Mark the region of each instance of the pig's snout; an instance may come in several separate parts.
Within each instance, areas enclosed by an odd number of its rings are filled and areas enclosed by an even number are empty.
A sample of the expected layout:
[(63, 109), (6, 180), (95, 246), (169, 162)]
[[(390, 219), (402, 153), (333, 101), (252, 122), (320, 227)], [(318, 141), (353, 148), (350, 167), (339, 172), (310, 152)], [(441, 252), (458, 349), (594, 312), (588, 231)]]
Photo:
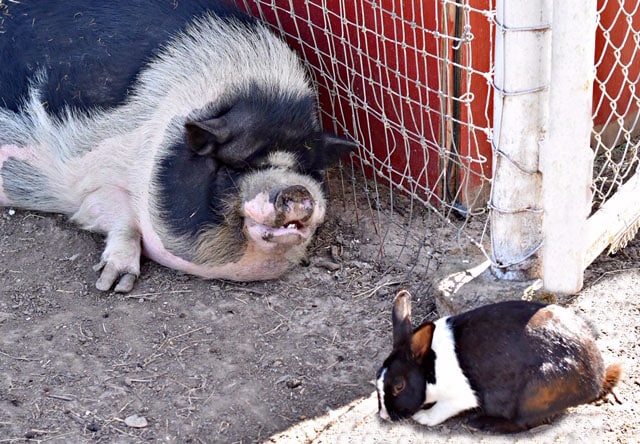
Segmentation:
[(309, 187), (298, 184), (278, 187), (269, 192), (260, 192), (253, 198), (243, 203), (244, 222), (247, 235), (252, 240), (263, 246), (284, 245), (298, 245), (310, 239), (316, 227), (322, 220), (324, 216), (324, 203), (320, 191)]
[(309, 190), (303, 186), (299, 185), (293, 185), (276, 191), (271, 193), (270, 198), (273, 203), (276, 214), (275, 217), (275, 226), (282, 226), (288, 223), (303, 223), (309, 220), (313, 213), (315, 204), (314, 200)]

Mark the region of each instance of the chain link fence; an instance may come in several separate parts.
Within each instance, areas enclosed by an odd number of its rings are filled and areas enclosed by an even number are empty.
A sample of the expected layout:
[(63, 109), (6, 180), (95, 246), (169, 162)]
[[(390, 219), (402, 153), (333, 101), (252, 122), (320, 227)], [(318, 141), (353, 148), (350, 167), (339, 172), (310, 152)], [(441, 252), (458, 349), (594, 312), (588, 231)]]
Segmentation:
[(596, 49), (594, 95), (593, 112), (594, 126), (592, 138), (592, 145), (595, 151), (595, 159), (593, 185), (594, 195), (594, 210), (600, 208), (615, 192), (624, 183), (628, 181), (638, 168), (638, 150), (640, 146), (640, 68), (640, 4), (635, 0), (598, 0), (599, 20), (596, 35)]
[[(515, 9), (525, 4), (495, 0), (365, 0), (357, 3), (347, 0), (235, 0), (240, 6), (274, 26), (302, 56), (317, 84), (324, 127), (359, 141), (359, 150), (350, 163), (342, 166), (340, 179), (343, 199), (366, 200), (367, 210), (376, 219), (375, 230), (380, 239), (381, 255), (389, 241), (389, 227), (396, 225), (407, 232), (402, 245), (412, 252), (414, 264), (422, 253), (439, 248), (437, 243), (469, 253), (469, 246), (491, 260), (489, 231), (490, 197), (496, 148), (494, 138), (494, 96), (506, 94), (495, 85), (496, 33), (526, 31), (534, 34), (543, 28), (524, 26), (509, 29), (497, 20), (497, 8)], [(635, 0), (598, 0), (596, 36), (584, 36), (596, 39), (592, 146), (595, 156), (592, 183), (594, 215), (635, 172), (638, 166), (640, 83), (640, 4)], [(551, 8), (554, 2), (539, 1), (540, 8)], [(552, 35), (553, 23), (546, 23), (545, 35)], [(547, 93), (547, 87), (532, 94)], [(428, 233), (438, 233), (438, 241)], [(541, 211), (538, 205), (528, 211)]]
[(445, 242), (464, 248), (470, 243), (484, 251), (484, 245), (488, 244), (486, 218), (491, 168), (492, 61), (494, 44), (495, 24), (491, 1), (450, 1), (446, 0), (406, 1), (349, 1), (236, 0), (249, 12), (273, 25), (302, 56), (314, 78), (318, 90), (324, 127), (359, 141), (359, 152), (342, 171), (346, 192), (344, 198), (365, 199), (373, 216), (382, 251), (389, 242), (389, 227), (396, 225), (407, 231), (404, 242), (410, 249), (422, 251), (422, 246), (432, 243), (428, 231), (443, 233), (439, 227), (445, 225), (448, 236)]
[(364, 172), (370, 177), (374, 175), (396, 188), (408, 193), (447, 216), (454, 212), (478, 214), (483, 212), (488, 192), (486, 185), (491, 176), (490, 165), (491, 103), (492, 81), (491, 66), (494, 30), (493, 13), (487, 0), (483, 8), (470, 6), (469, 2), (435, 1), (352, 2), (341, 0), (329, 3), (321, 1), (245, 1), (245, 8), (276, 26), (293, 46), (300, 50), (317, 82), (325, 125), (353, 137), (360, 142), (359, 160)]

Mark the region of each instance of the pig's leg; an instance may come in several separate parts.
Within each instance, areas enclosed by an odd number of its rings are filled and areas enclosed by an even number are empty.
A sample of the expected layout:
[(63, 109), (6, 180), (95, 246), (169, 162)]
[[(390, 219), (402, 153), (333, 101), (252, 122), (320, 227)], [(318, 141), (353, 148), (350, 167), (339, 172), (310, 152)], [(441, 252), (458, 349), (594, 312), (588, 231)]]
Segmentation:
[(117, 187), (103, 187), (87, 195), (84, 199), (78, 211), (73, 215), (72, 220), (88, 230), (106, 233), (106, 247), (102, 254), (100, 263), (93, 268), (97, 271), (103, 270), (95, 285), (99, 290), (106, 291), (116, 284), (114, 291), (123, 293), (130, 292), (140, 271), (141, 237), (134, 211), (131, 206), (130, 197), (126, 191)]
[(125, 230), (122, 232), (114, 230), (107, 234), (106, 246), (101, 256), (101, 261), (92, 268), (97, 271), (102, 270), (100, 277), (96, 282), (96, 288), (103, 291), (107, 291), (118, 281), (113, 291), (121, 293), (126, 293), (132, 290), (135, 282), (140, 273), (140, 259), (141, 253), (140, 234), (135, 230)]

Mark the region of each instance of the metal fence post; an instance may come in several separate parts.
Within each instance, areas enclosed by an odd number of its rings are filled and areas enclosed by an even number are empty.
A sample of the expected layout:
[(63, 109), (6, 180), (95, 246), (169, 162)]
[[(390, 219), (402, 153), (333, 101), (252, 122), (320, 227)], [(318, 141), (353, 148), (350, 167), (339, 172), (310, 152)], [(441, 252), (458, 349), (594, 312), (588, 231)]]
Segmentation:
[(546, 290), (561, 293), (575, 293), (582, 288), (587, 245), (586, 232), (586, 223), (591, 207), (591, 188), (593, 169), (593, 152), (590, 146), (592, 123), (592, 99), (594, 75), (595, 33), (597, 23), (596, 0), (556, 0), (553, 5), (551, 75), (550, 79), (548, 132), (540, 150), (540, 169), (542, 173), (542, 197), (544, 213), (543, 229), (544, 243), (542, 251), (543, 285)]
[(539, 251), (542, 244), (542, 226), (541, 177), (538, 166), (539, 144), (545, 129), (547, 106), (551, 50), (550, 31), (552, 0), (497, 0), (496, 5), (496, 21), (495, 80), (493, 143), (494, 174), (490, 201), (491, 213), (492, 273), (501, 278), (515, 280), (525, 280), (540, 277)]

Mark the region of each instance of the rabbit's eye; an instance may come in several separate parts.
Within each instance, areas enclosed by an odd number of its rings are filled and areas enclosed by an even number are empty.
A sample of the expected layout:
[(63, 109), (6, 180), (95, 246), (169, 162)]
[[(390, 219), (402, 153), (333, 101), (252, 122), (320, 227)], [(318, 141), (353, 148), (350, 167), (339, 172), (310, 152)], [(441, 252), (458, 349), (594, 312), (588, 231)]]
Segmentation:
[(393, 396), (396, 396), (402, 392), (405, 388), (405, 381), (403, 380), (398, 381), (394, 382), (392, 389), (392, 392)]

